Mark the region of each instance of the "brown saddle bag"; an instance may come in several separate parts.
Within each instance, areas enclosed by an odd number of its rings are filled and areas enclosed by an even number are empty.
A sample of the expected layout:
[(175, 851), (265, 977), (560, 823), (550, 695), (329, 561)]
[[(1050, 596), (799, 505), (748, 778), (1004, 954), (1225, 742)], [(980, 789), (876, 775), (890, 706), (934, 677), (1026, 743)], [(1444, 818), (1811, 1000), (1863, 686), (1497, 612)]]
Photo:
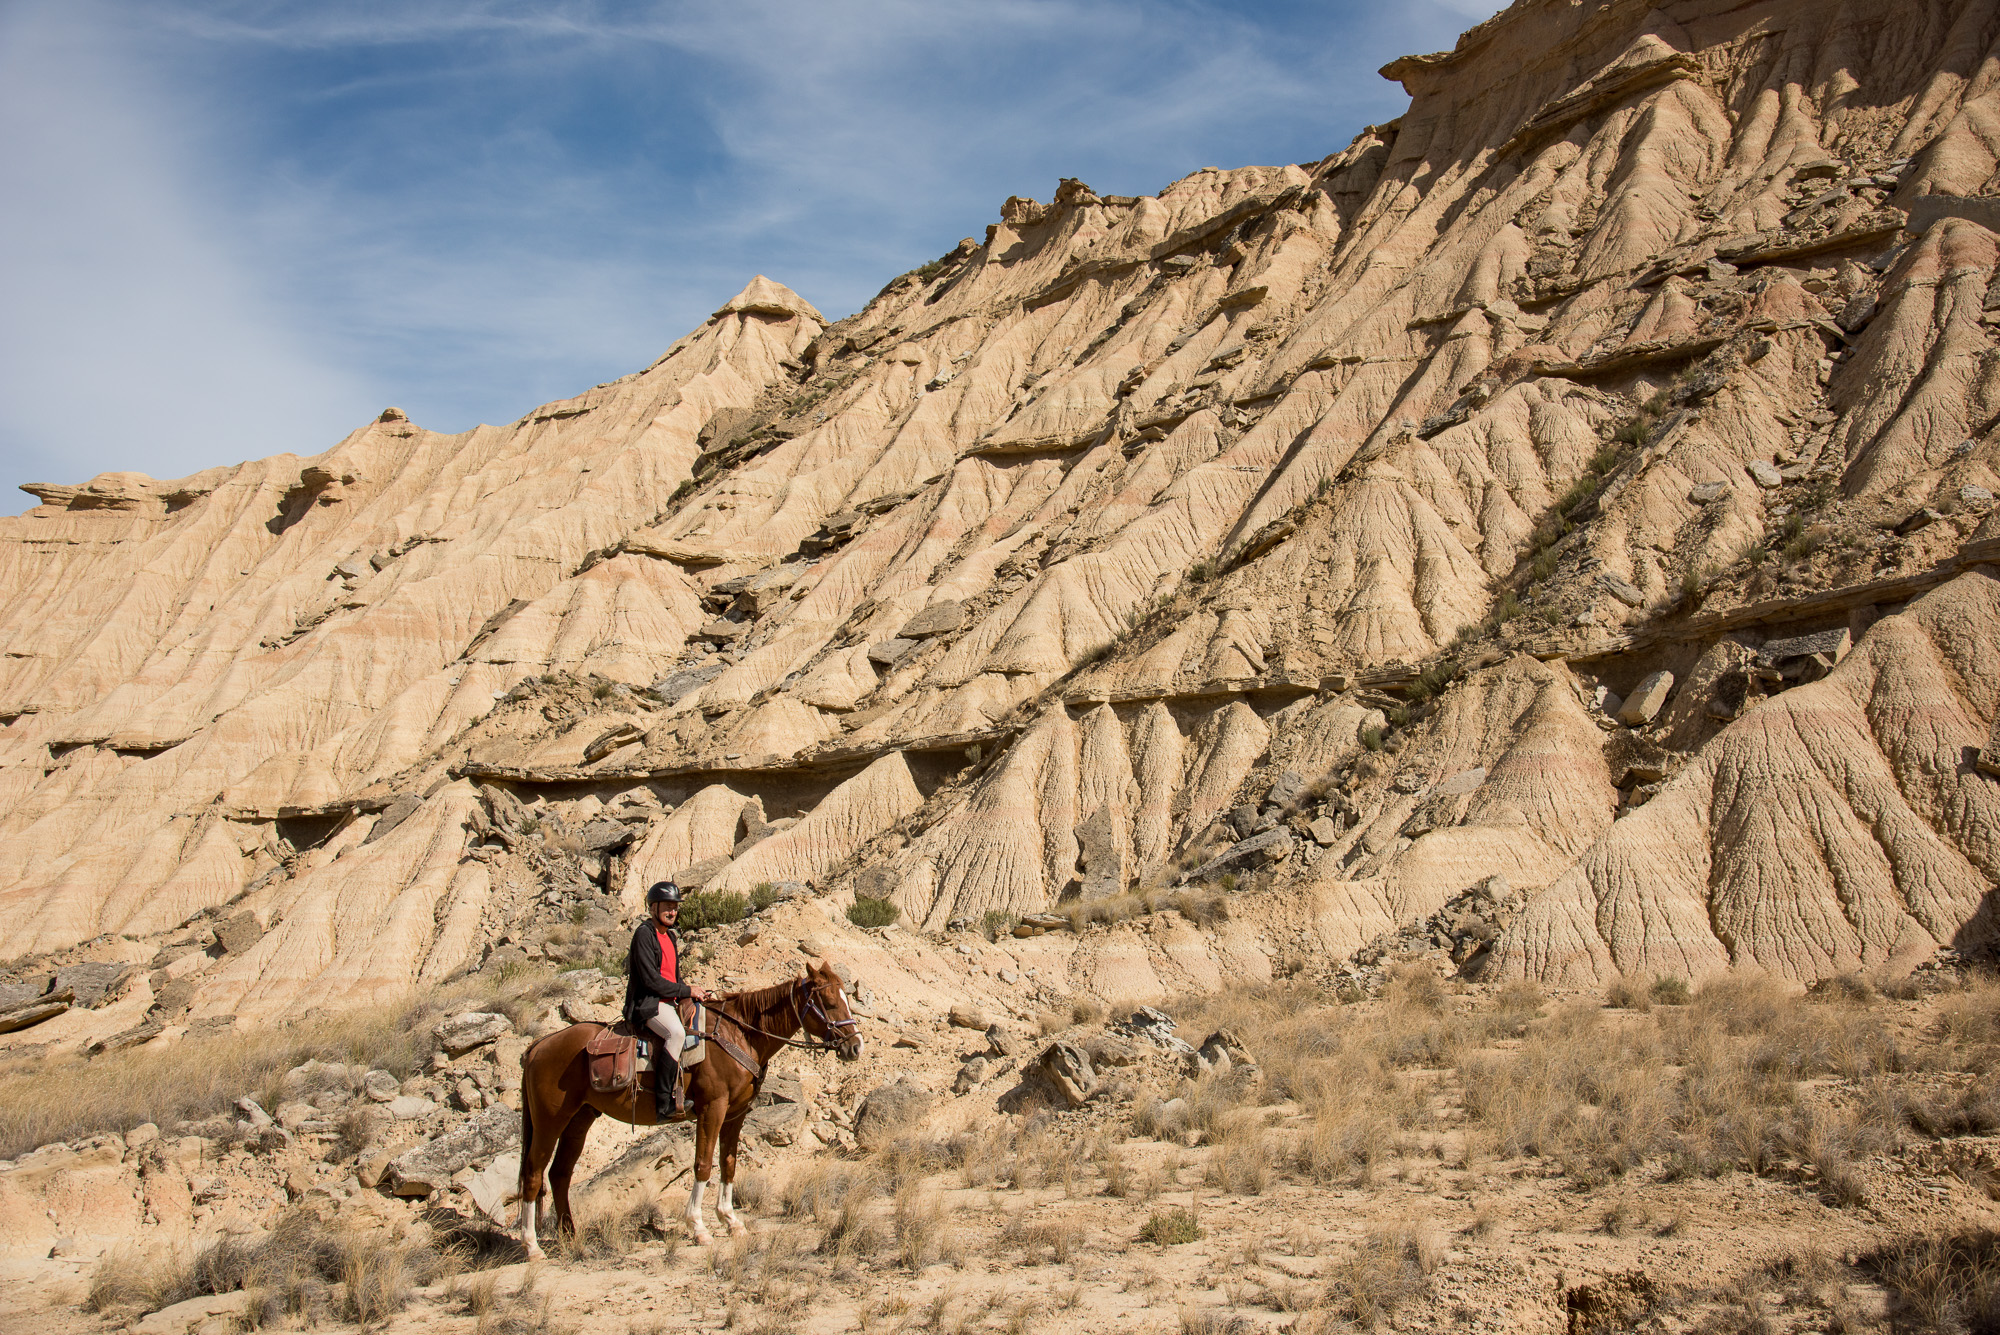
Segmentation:
[(595, 1093), (620, 1093), (629, 1090), (634, 1082), (637, 1039), (629, 1024), (622, 1020), (603, 1028), (587, 1042), (585, 1049), (591, 1088)]

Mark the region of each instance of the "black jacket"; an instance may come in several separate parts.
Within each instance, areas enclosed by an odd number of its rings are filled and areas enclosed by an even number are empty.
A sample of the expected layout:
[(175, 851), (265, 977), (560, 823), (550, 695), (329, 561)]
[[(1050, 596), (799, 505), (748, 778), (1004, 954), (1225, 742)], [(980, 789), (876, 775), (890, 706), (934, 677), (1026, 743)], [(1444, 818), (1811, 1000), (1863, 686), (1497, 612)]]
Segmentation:
[[(672, 1003), (691, 995), (691, 988), (683, 981), (663, 981), (660, 975), (662, 953), (654, 924), (649, 917), (636, 927), (628, 955), (628, 983), (623, 1012), (629, 1022), (639, 1026), (656, 1011), (662, 999)], [(670, 928), (668, 934), (675, 951), (678, 974), (684, 974), (686, 958), (681, 937), (676, 929)]]

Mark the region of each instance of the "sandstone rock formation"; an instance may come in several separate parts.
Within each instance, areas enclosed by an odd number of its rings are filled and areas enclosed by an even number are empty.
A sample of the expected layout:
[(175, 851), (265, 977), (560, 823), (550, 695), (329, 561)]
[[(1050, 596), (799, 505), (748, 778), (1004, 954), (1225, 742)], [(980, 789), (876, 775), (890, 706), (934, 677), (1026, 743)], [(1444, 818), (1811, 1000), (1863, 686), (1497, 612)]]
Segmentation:
[[(1307, 897), (1309, 953), (1345, 955), (1499, 874), (1530, 899), (1487, 967), (1565, 980), (1751, 962), (1798, 979), (1990, 942), (1994, 780), (1973, 764), (1995, 721), (2000, 285), (1995, 0), (1520, 3), (1439, 53), (1392, 62), (1411, 108), (1317, 163), (1194, 173), (1149, 198), (1102, 196), (1070, 179), (835, 323), (762, 276), (649, 367), (498, 427), (438, 436), (392, 409), (316, 458), (276, 457), (165, 483), (131, 473), (29, 488), (43, 503), (0, 528), (0, 952), (24, 976), (78, 959), (141, 966), (123, 995), (67, 1009), (17, 1037), (64, 1040), (378, 998), (477, 965), (518, 922), (636, 904), (658, 875), (742, 894), (773, 882), (890, 896), (923, 929), (1225, 875)], [(1240, 937), (1188, 976), (1269, 972), (1278, 951)], [(1759, 648), (1819, 631), (1846, 632), (1853, 648), (1774, 663)], [(1110, 1000), (1127, 958), (1103, 943), (1073, 973)]]

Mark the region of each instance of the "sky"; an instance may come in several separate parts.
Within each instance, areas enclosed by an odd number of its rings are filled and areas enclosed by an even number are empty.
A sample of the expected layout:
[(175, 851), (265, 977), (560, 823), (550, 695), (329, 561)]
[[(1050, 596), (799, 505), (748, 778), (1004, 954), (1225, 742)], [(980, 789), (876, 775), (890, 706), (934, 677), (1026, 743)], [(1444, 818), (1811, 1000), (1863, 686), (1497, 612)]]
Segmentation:
[(392, 403), (439, 432), (499, 421), (643, 367), (760, 272), (791, 287), (833, 319), (858, 309), (892, 278), (980, 234), (1009, 194), (1049, 199), (1060, 177), (1077, 176), (1102, 193), (1147, 194), (1199, 168), (1315, 161), (1408, 103), (1376, 69), (1399, 54), (1446, 49), (1498, 0), (1273, 0), (731, 0), (721, 4), (641, 0), (317, 0), (0, 0), (0, 396), (0, 482), (80, 482), (102, 471), (137, 470), (163, 479), (271, 453), (317, 454)]

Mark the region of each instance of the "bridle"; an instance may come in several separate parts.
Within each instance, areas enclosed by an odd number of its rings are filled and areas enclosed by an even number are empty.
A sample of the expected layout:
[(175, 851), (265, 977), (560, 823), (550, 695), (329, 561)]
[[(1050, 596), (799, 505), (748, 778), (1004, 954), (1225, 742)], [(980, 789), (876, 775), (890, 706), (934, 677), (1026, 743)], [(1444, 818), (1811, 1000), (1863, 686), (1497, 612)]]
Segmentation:
[[(808, 1014), (819, 1021), (828, 1035), (837, 1035), (842, 1029), (853, 1028), (858, 1034), (859, 1020), (852, 1017), (838, 1021), (829, 1015), (820, 999), (811, 974), (805, 974), (794, 985), (789, 1000), (800, 1030), (810, 1032), (806, 1024)], [(788, 1046), (811, 1051), (839, 1051), (843, 1042), (818, 1039), (802, 1041), (775, 1034), (752, 1025), (726, 1011), (719, 1011), (722, 1017), (748, 1032), (755, 1033)]]

